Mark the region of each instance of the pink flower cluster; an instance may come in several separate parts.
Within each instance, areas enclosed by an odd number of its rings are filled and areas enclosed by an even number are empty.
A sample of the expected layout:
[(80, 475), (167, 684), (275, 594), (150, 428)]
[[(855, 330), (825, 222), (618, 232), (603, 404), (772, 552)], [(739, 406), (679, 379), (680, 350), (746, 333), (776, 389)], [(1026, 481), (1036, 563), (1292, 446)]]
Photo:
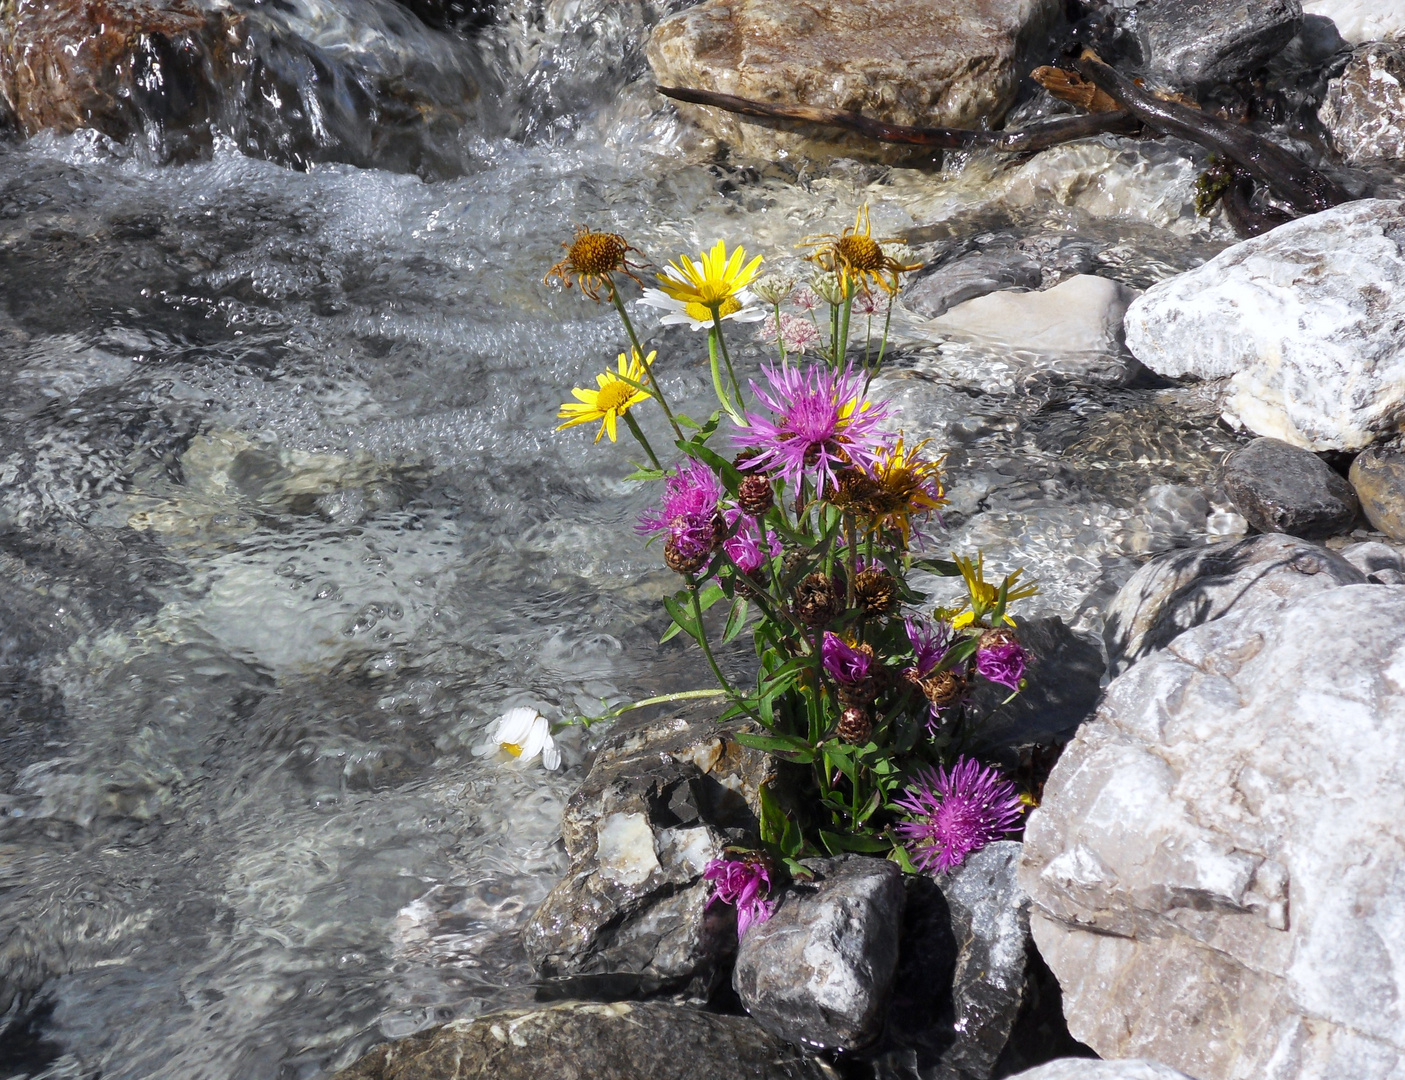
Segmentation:
[(712, 860), (704, 870), (704, 879), (714, 882), (714, 892), (707, 905), (721, 902), (736, 908), (738, 939), (742, 938), (750, 927), (767, 921), (774, 912), (775, 902), (767, 899), (772, 885), (767, 863), (762, 858), (748, 858), (738, 859), (725, 858)]

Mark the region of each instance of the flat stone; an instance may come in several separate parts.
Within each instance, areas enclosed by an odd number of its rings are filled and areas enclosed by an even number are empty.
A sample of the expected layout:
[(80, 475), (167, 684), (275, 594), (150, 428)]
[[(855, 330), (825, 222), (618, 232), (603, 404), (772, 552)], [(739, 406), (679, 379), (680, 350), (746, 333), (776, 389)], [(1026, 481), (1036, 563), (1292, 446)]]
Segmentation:
[(1349, 530), (1360, 508), (1350, 483), (1315, 454), (1276, 439), (1260, 437), (1230, 454), (1222, 466), (1222, 484), (1237, 510), (1259, 531), (1283, 533), (1317, 540)]
[(1302, 5), (1304, 12), (1332, 19), (1341, 37), (1353, 44), (1357, 44), (1399, 37), (1405, 33), (1405, 6), (1395, 3), (1384, 3), (1379, 0), (1306, 0)]
[(670, 990), (705, 1000), (722, 980), (736, 944), (735, 914), (727, 906), (708, 906), (712, 886), (702, 876), (707, 864), (729, 845), (755, 836), (758, 787), (771, 775), (767, 756), (738, 745), (733, 728), (676, 718), (642, 724), (623, 724), (604, 741), (582, 786), (572, 795), (562, 819), (562, 837), (572, 864), (524, 928), (524, 946), (539, 975), (561, 993), (625, 995)]
[(1325, 98), (1319, 110), (1319, 118), (1329, 134), (1333, 146), (1344, 159), (1352, 163), (1398, 160), (1405, 156), (1405, 84), (1405, 50), (1397, 44), (1374, 42), (1356, 50), (1341, 75), (1329, 82)]
[(835, 858), (806, 860), (804, 864), (816, 874), (813, 882), (794, 882), (779, 892), (777, 908), (769, 920), (749, 929), (738, 950), (733, 984), (749, 1014), (768, 1030), (792, 1043), (835, 1049), (857, 1049), (875, 1041), (881, 1030), (898, 960), (898, 939), (904, 900), (901, 870), (889, 860), (846, 854)]
[(1235, 82), (1259, 68), (1287, 45), (1297, 32), (1304, 16), (1298, 0), (1148, 0), (1135, 8), (1127, 24), (1139, 44), (1145, 75), (1178, 90)]
[(1061, 984), (1070, 1032), (1105, 1057), (1148, 1057), (1205, 1080), (1306, 1080), (1324, 1077), (1383, 1080), (1405, 1074), (1405, 1015), (1395, 1006), (1405, 960), (1395, 945), (1405, 910), (1405, 688), (1405, 587), (1362, 583), (1301, 597), (1279, 608), (1252, 607), (1191, 628), (1111, 682), (1098, 714), (1065, 750), (1027, 824), (1019, 881), (1033, 899), (1033, 938)]
[[(1042, 39), (1061, 9), (1057, 0), (875, 0), (860, 4), (815, 4), (802, 0), (707, 0), (661, 21), (652, 34), (646, 54), (660, 85), (706, 89), (773, 103), (821, 106), (856, 112), (897, 124), (972, 127), (997, 126), (1012, 104), (1027, 69), (1026, 53)], [(796, 156), (818, 158), (841, 156), (901, 160), (913, 156), (910, 149), (882, 146), (856, 136), (816, 129), (802, 133), (783, 131), (716, 109), (679, 105), (679, 111), (743, 154), (765, 158)]]
[(1125, 320), (1127, 346), (1142, 363), (1162, 376), (1230, 377), (1225, 418), (1252, 431), (1313, 450), (1359, 450), (1381, 436), (1395, 433), (1405, 421), (1405, 204), (1397, 200), (1360, 200), (1300, 219), (1230, 247), (1200, 267), (1155, 285), (1130, 305)]
[(1271, 534), (1170, 552), (1143, 565), (1126, 583), (1108, 607), (1103, 635), (1112, 675), (1116, 675), (1143, 658), (1169, 645), (1185, 631), (1229, 614), (1252, 609), (1277, 608), (1303, 597), (1315, 596), (1344, 585), (1365, 583), (1365, 574), (1340, 555), (1305, 540), (1280, 534)]
[(956, 305), (928, 324), (931, 330), (1053, 355), (1115, 352), (1119, 350), (1123, 317), (1136, 293), (1122, 284), (1099, 276), (1081, 274), (1069, 278), (1043, 292), (994, 292)]
[(824, 1073), (798, 1051), (780, 1042), (746, 1017), (724, 1016), (656, 1002), (622, 1003), (605, 1004), (570, 1003), (541, 1008), (505, 1011), (432, 1028), (396, 1042), (377, 1045), (352, 1066), (333, 1075), (333, 1080), (577, 1080), (714, 1080), (721, 1076), (750, 1080), (820, 1080)]
[(1370, 449), (1357, 456), (1350, 469), (1349, 479), (1357, 494), (1363, 511), (1374, 528), (1397, 540), (1405, 540), (1405, 455), (1397, 451), (1381, 451)]
[(1153, 1061), (1138, 1059), (1107, 1061), (1083, 1058), (1062, 1058), (1017, 1074), (1010, 1080), (1194, 1080), (1184, 1073)]

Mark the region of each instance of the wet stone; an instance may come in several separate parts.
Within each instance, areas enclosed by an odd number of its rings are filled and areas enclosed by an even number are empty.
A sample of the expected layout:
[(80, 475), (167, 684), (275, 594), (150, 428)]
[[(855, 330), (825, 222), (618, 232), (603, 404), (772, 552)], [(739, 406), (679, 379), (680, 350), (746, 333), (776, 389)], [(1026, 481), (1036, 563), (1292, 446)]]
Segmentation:
[(1330, 81), (1319, 115), (1336, 151), (1349, 162), (1358, 163), (1405, 158), (1405, 49), (1394, 43), (1374, 42), (1358, 49), (1352, 56), (1339, 77)]
[(1397, 451), (1378, 450), (1373, 448), (1358, 455), (1352, 464), (1349, 477), (1365, 515), (1374, 527), (1393, 539), (1405, 541), (1405, 455)]
[(572, 861), (567, 873), (533, 915), (523, 935), (528, 957), (554, 994), (623, 995), (672, 990), (705, 1000), (723, 978), (737, 938), (732, 908), (708, 905), (712, 886), (701, 875), (727, 845), (754, 836), (756, 824), (753, 802), (771, 767), (764, 755), (736, 744), (733, 729), (677, 718), (620, 727), (603, 743), (583, 784), (569, 800), (562, 822), (562, 837)]
[(748, 1080), (818, 1080), (824, 1074), (798, 1051), (784, 1044), (746, 1017), (718, 1015), (662, 1003), (568, 1004), (533, 1009), (506, 1011), (436, 1027), (398, 1041), (377, 1046), (350, 1067), (335, 1074), (333, 1080), (549, 1080), (713, 1080), (722, 1076)]
[(780, 893), (778, 906), (769, 921), (750, 928), (739, 949), (733, 983), (747, 1011), (766, 1029), (793, 1043), (840, 1049), (859, 1049), (879, 1036), (898, 958), (898, 939), (904, 901), (901, 872), (894, 862), (853, 854), (804, 862), (816, 875), (813, 882), (793, 882)]
[(1288, 44), (1302, 23), (1302, 11), (1298, 0), (1151, 0), (1136, 7), (1129, 24), (1141, 50), (1145, 74), (1178, 90), (1237, 81), (1255, 71)]
[(902, 300), (911, 309), (922, 315), (933, 318), (943, 315), (951, 308), (966, 301), (1001, 290), (1038, 288), (1043, 278), (1043, 268), (1038, 260), (1014, 246), (967, 253), (944, 263), (930, 272), (909, 281), (902, 293)]
[(1351, 485), (1315, 454), (1274, 438), (1258, 438), (1229, 456), (1222, 467), (1222, 483), (1237, 510), (1259, 531), (1283, 533), (1315, 539), (1323, 538), (1348, 530), (1360, 509)]
[(1083, 1058), (1062, 1058), (1015, 1075), (1011, 1080), (1193, 1080), (1182, 1072), (1156, 1062), (1140, 1059), (1106, 1061)]

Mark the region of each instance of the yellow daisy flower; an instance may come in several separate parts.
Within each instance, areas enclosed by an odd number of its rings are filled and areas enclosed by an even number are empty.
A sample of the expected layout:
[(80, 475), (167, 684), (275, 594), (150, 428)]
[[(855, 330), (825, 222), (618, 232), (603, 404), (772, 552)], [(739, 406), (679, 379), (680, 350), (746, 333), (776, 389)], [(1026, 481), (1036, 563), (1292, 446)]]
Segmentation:
[(819, 250), (806, 257), (827, 272), (835, 274), (862, 287), (865, 293), (870, 292), (870, 281), (890, 295), (895, 295), (899, 288), (898, 275), (921, 267), (922, 263), (904, 264), (883, 252), (881, 244), (901, 242), (894, 238), (876, 240), (872, 237), (868, 206), (864, 205), (857, 212), (854, 226), (845, 228), (840, 235), (826, 234), (803, 238), (800, 246), (818, 246)]
[(563, 403), (557, 417), (567, 420), (556, 430), (600, 420), (601, 427), (595, 438), (597, 444), (605, 433), (614, 443), (617, 439), (617, 422), (631, 407), (651, 397), (650, 393), (633, 384), (642, 383), (646, 377), (645, 365), (652, 364), (657, 352), (652, 350), (642, 362), (638, 351), (632, 351), (632, 358), (627, 365), (625, 354), (621, 353), (618, 358), (618, 374), (608, 370), (596, 376), (597, 390), (575, 388), (571, 391), (578, 401)]
[(678, 263), (671, 262), (657, 277), (662, 290), (667, 296), (687, 306), (696, 305), (711, 319), (711, 310), (718, 307), (724, 316), (734, 313), (747, 305), (754, 297), (744, 289), (755, 277), (763, 257), (758, 255), (749, 262), (745, 262), (745, 249), (738, 245), (728, 257), (725, 241), (719, 240), (710, 252), (703, 252), (696, 263), (686, 255), (680, 256)]

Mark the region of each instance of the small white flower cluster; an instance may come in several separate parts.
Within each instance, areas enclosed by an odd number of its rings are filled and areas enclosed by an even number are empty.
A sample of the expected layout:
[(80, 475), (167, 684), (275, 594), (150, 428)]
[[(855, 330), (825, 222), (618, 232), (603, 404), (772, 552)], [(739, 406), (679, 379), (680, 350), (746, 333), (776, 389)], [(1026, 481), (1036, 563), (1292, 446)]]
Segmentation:
[(473, 754), (481, 757), (500, 752), (527, 764), (540, 756), (543, 767), (553, 771), (561, 767), (562, 761), (560, 751), (551, 734), (550, 721), (531, 707), (516, 707), (507, 711), (490, 725), (485, 742), (474, 747)]

